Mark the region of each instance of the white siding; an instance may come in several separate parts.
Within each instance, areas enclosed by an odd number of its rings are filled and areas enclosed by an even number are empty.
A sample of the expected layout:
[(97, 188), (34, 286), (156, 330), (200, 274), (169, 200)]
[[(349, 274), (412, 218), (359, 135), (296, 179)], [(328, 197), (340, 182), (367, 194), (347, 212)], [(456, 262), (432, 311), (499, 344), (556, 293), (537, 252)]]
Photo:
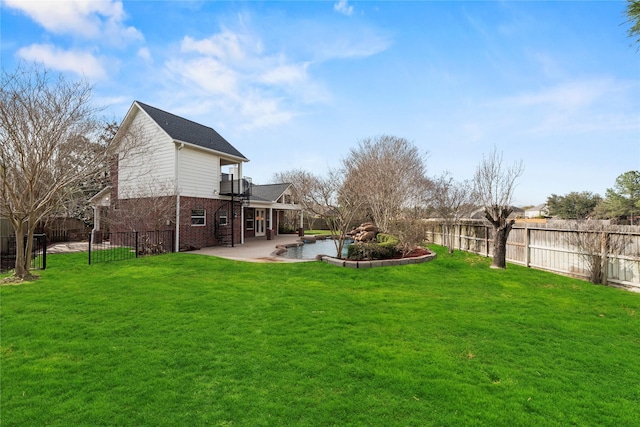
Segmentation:
[(181, 196), (186, 196), (208, 198), (218, 198), (220, 175), (220, 157), (212, 153), (187, 146), (185, 146), (180, 153), (179, 190)]
[(175, 193), (175, 145), (167, 134), (152, 120), (143, 112), (134, 109), (135, 116), (130, 127), (135, 133), (148, 142), (144, 147), (119, 159), (118, 186), (118, 198), (124, 198), (167, 195)]

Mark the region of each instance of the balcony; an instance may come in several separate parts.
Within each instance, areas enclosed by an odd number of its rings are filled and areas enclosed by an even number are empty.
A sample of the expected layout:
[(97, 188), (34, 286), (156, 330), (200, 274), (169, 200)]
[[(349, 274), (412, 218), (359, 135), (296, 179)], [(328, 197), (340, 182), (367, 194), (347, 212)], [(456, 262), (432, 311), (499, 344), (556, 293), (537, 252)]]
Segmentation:
[(245, 177), (241, 179), (232, 179), (233, 175), (222, 173), (222, 181), (220, 181), (220, 190), (219, 194), (229, 196), (249, 197), (251, 194), (251, 177)]

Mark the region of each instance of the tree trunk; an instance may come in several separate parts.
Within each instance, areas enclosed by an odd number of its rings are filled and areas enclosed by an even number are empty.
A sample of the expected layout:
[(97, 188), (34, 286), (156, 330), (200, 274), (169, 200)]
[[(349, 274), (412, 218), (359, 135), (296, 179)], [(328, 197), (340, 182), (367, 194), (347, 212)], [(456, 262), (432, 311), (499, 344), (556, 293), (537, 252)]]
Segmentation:
[(502, 226), (497, 228), (494, 227), (493, 255), (493, 259), (491, 267), (494, 268), (506, 269), (506, 244), (511, 227), (509, 223), (506, 226)]
[(27, 235), (24, 250), (24, 274), (23, 278), (31, 276), (30, 272), (31, 266), (31, 260), (33, 252), (33, 244), (35, 228), (35, 220), (33, 223), (29, 223), (27, 227)]
[(16, 242), (16, 260), (15, 265), (14, 276), (18, 278), (23, 278), (29, 274), (29, 270), (25, 268), (25, 250), (24, 227), (24, 223), (20, 222), (19, 224), (14, 224), (14, 230)]
[(512, 209), (508, 207), (495, 206), (490, 210), (485, 210), (485, 217), (492, 225), (494, 230), (493, 249), (493, 259), (491, 267), (494, 268), (506, 269), (506, 247), (508, 236), (515, 221), (516, 220), (508, 220), (508, 216), (512, 213)]

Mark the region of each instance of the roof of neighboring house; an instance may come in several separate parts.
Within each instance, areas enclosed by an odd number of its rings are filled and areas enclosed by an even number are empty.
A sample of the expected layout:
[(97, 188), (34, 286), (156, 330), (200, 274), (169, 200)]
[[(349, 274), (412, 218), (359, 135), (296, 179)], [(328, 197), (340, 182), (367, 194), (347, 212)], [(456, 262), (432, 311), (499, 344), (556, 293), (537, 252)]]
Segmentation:
[(249, 160), (212, 128), (178, 116), (148, 105), (138, 101), (134, 102), (149, 115), (172, 139), (183, 142), (224, 153), (247, 160)]
[(277, 183), (279, 184), (255, 185), (251, 184), (251, 200), (273, 202), (277, 201), (280, 197), (291, 185), (290, 183)]
[[(484, 209), (485, 208), (481, 207), (477, 209), (470, 213), (469, 217), (473, 219), (484, 219)], [(519, 215), (523, 215), (525, 211), (521, 208), (513, 206), (510, 206), (513, 210), (511, 214), (508, 216), (511, 218)]]
[(546, 209), (547, 208), (547, 204), (546, 203), (542, 203), (532, 208), (527, 209), (526, 211), (541, 211)]

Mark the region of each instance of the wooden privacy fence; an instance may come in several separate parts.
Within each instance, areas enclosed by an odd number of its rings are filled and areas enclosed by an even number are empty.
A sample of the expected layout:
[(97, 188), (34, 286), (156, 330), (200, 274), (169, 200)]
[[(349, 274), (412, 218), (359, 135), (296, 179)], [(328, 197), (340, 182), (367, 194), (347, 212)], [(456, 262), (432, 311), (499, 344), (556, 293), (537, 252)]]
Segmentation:
[[(640, 227), (611, 226), (604, 230), (584, 230), (578, 231), (574, 228), (566, 228), (533, 223), (516, 223), (508, 236), (506, 256), (507, 261), (529, 267), (551, 271), (588, 280), (590, 275), (587, 253), (575, 243), (577, 233), (597, 233), (599, 241), (611, 243), (603, 244), (598, 254), (606, 260), (603, 271), (605, 283), (613, 285), (640, 288)], [(462, 222), (451, 226), (452, 234), (452, 245), (454, 249), (471, 252), (491, 257), (493, 253), (493, 230), (491, 226), (481, 222)], [(433, 243), (445, 246), (444, 227), (442, 222), (431, 220), (427, 226), (427, 238)]]

